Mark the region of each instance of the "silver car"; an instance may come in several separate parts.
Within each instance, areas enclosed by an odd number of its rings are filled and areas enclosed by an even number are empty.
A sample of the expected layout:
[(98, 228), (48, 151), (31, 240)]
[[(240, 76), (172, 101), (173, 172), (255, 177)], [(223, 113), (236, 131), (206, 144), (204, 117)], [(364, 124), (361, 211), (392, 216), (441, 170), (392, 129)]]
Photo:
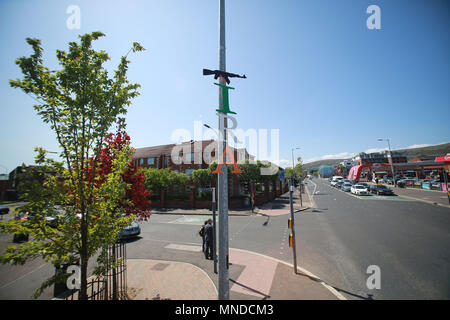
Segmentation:
[(133, 221), (130, 225), (125, 228), (120, 232), (119, 237), (121, 240), (128, 239), (133, 237), (137, 237), (141, 232), (139, 224), (137, 222)]
[(348, 182), (346, 182), (342, 184), (341, 189), (342, 190), (346, 192), (350, 192), (352, 187), (352, 184)]

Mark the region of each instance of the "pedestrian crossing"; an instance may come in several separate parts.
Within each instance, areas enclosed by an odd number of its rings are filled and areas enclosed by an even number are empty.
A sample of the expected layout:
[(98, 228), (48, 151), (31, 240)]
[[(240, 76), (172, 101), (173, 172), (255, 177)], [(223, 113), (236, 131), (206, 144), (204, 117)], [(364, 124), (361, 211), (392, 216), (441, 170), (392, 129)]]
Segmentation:
[(212, 216), (208, 215), (192, 215), (188, 216), (183, 216), (174, 220), (168, 222), (166, 223), (177, 224), (192, 225), (196, 225), (200, 226), (204, 224), (205, 221), (212, 218)]
[(201, 252), (202, 250), (202, 246), (193, 245), (177, 244), (172, 243), (164, 247), (167, 249), (171, 249), (185, 251), (197, 252)]

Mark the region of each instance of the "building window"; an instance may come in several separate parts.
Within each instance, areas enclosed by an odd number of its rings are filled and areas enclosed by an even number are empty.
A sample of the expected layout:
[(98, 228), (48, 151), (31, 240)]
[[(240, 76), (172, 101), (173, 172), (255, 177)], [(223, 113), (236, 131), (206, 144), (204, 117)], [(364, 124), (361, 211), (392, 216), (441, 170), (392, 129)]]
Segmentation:
[(186, 169), (185, 172), (187, 175), (192, 176), (192, 171), (193, 173), (194, 169)]
[(141, 167), (144, 163), (144, 159), (142, 158), (140, 159), (139, 160), (139, 164)]
[(165, 156), (164, 161), (165, 159), (165, 167), (168, 168), (170, 167), (170, 158), (169, 156)]
[(189, 163), (193, 163), (194, 161), (194, 153), (187, 153), (185, 159), (186, 162)]
[(156, 160), (152, 157), (147, 159), (147, 164), (150, 165), (154, 165), (155, 162), (153, 161)]

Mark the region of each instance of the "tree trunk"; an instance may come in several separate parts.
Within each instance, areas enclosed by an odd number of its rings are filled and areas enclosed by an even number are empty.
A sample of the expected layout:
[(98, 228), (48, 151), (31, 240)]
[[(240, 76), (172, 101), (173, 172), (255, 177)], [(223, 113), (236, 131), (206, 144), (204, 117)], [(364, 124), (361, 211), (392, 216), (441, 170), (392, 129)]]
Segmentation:
[(88, 300), (87, 293), (87, 274), (88, 258), (89, 260), (88, 253), (88, 238), (87, 234), (88, 228), (86, 218), (86, 214), (83, 214), (82, 218), (81, 227), (81, 242), (82, 240), (81, 247), (80, 261), (81, 273), (81, 282), (79, 296), (79, 300)]
[[(117, 275), (116, 268), (115, 266), (112, 270), (112, 277), (113, 295), (112, 299), (114, 300), (118, 300), (118, 296), (117, 279)], [(114, 243), (112, 246), (112, 255), (113, 259), (112, 260), (114, 265), (115, 265), (117, 261), (116, 246)]]

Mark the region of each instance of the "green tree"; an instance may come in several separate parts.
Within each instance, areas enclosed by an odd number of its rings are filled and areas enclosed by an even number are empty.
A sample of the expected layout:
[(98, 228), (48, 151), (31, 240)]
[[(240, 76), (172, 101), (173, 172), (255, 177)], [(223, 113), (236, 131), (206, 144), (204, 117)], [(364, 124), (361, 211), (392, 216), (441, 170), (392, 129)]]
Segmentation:
[(141, 170), (143, 170), (145, 177), (145, 185), (147, 189), (159, 193), (164, 189), (168, 187), (171, 183), (170, 178), (170, 174), (171, 170), (169, 168), (163, 169), (149, 168), (145, 168)]
[[(71, 263), (75, 260), (80, 262), (81, 280), (80, 299), (87, 299), (87, 273), (88, 261), (99, 249), (115, 241), (117, 234), (122, 227), (128, 223), (130, 218), (121, 219), (111, 214), (111, 210), (118, 207), (129, 186), (121, 179), (129, 164), (129, 152), (126, 148), (116, 152), (113, 166), (104, 183), (99, 186), (95, 184), (98, 156), (109, 128), (119, 122), (120, 116), (124, 115), (133, 98), (139, 95), (140, 84), (130, 84), (126, 76), (129, 63), (127, 57), (130, 52), (141, 51), (145, 49), (135, 42), (127, 55), (123, 56), (113, 76), (109, 77), (108, 72), (102, 65), (111, 58), (104, 50), (97, 51), (92, 48), (92, 42), (105, 35), (99, 31), (79, 36), (80, 42), (70, 42), (68, 52), (59, 49), (56, 54), (61, 70), (55, 71), (43, 65), (42, 50), (40, 39), (26, 38), (34, 53), (29, 57), (18, 58), (16, 62), (23, 74), (23, 78), (9, 81), (12, 87), (21, 89), (39, 103), (33, 106), (44, 123), (48, 123), (55, 134), (62, 151), (61, 155), (66, 165), (47, 159), (44, 149), (40, 148), (35, 162), (45, 168), (56, 172), (55, 176), (46, 176), (46, 182), (40, 187), (36, 184), (26, 186), (25, 199), (30, 202), (19, 210), (33, 212), (36, 216), (27, 223), (12, 222), (7, 225), (2, 225), (2, 232), (29, 232), (31, 240), (23, 244), (8, 248), (6, 254), (1, 258), (1, 262), (23, 263), (38, 256), (57, 264), (62, 262)], [(57, 204), (61, 205), (64, 212), (64, 221), (57, 229), (51, 229), (46, 226), (43, 216), (54, 214), (52, 208)], [(59, 279), (50, 278), (40, 289), (53, 283)], [(94, 167), (93, 173), (88, 169)]]
[(169, 178), (172, 185), (188, 185), (191, 181), (191, 177), (188, 175), (184, 173), (180, 173), (173, 171), (171, 171)]
[(215, 176), (211, 173), (213, 172), (208, 168), (209, 169), (202, 169), (194, 170), (192, 174), (192, 179), (195, 184), (202, 188), (205, 188), (210, 186), (213, 178)]
[[(302, 158), (300, 157), (297, 158), (297, 163), (295, 166), (295, 176), (298, 177), (303, 177), (305, 174), (304, 168), (303, 167)], [(292, 171), (293, 173), (292, 167), (290, 167), (285, 169), (285, 177), (287, 178), (291, 178), (292, 176)]]
[(260, 168), (261, 167), (257, 165), (259, 164), (251, 163), (247, 160), (243, 163), (239, 164), (238, 165), (239, 170), (243, 172), (239, 174), (238, 175), (239, 181), (243, 183), (253, 183), (257, 182), (261, 180)]
[(187, 174), (183, 173), (179, 173), (168, 168), (163, 169), (149, 168), (142, 168), (145, 176), (145, 185), (148, 190), (156, 191), (159, 193), (164, 189), (171, 185), (185, 185), (189, 184), (191, 179)]

